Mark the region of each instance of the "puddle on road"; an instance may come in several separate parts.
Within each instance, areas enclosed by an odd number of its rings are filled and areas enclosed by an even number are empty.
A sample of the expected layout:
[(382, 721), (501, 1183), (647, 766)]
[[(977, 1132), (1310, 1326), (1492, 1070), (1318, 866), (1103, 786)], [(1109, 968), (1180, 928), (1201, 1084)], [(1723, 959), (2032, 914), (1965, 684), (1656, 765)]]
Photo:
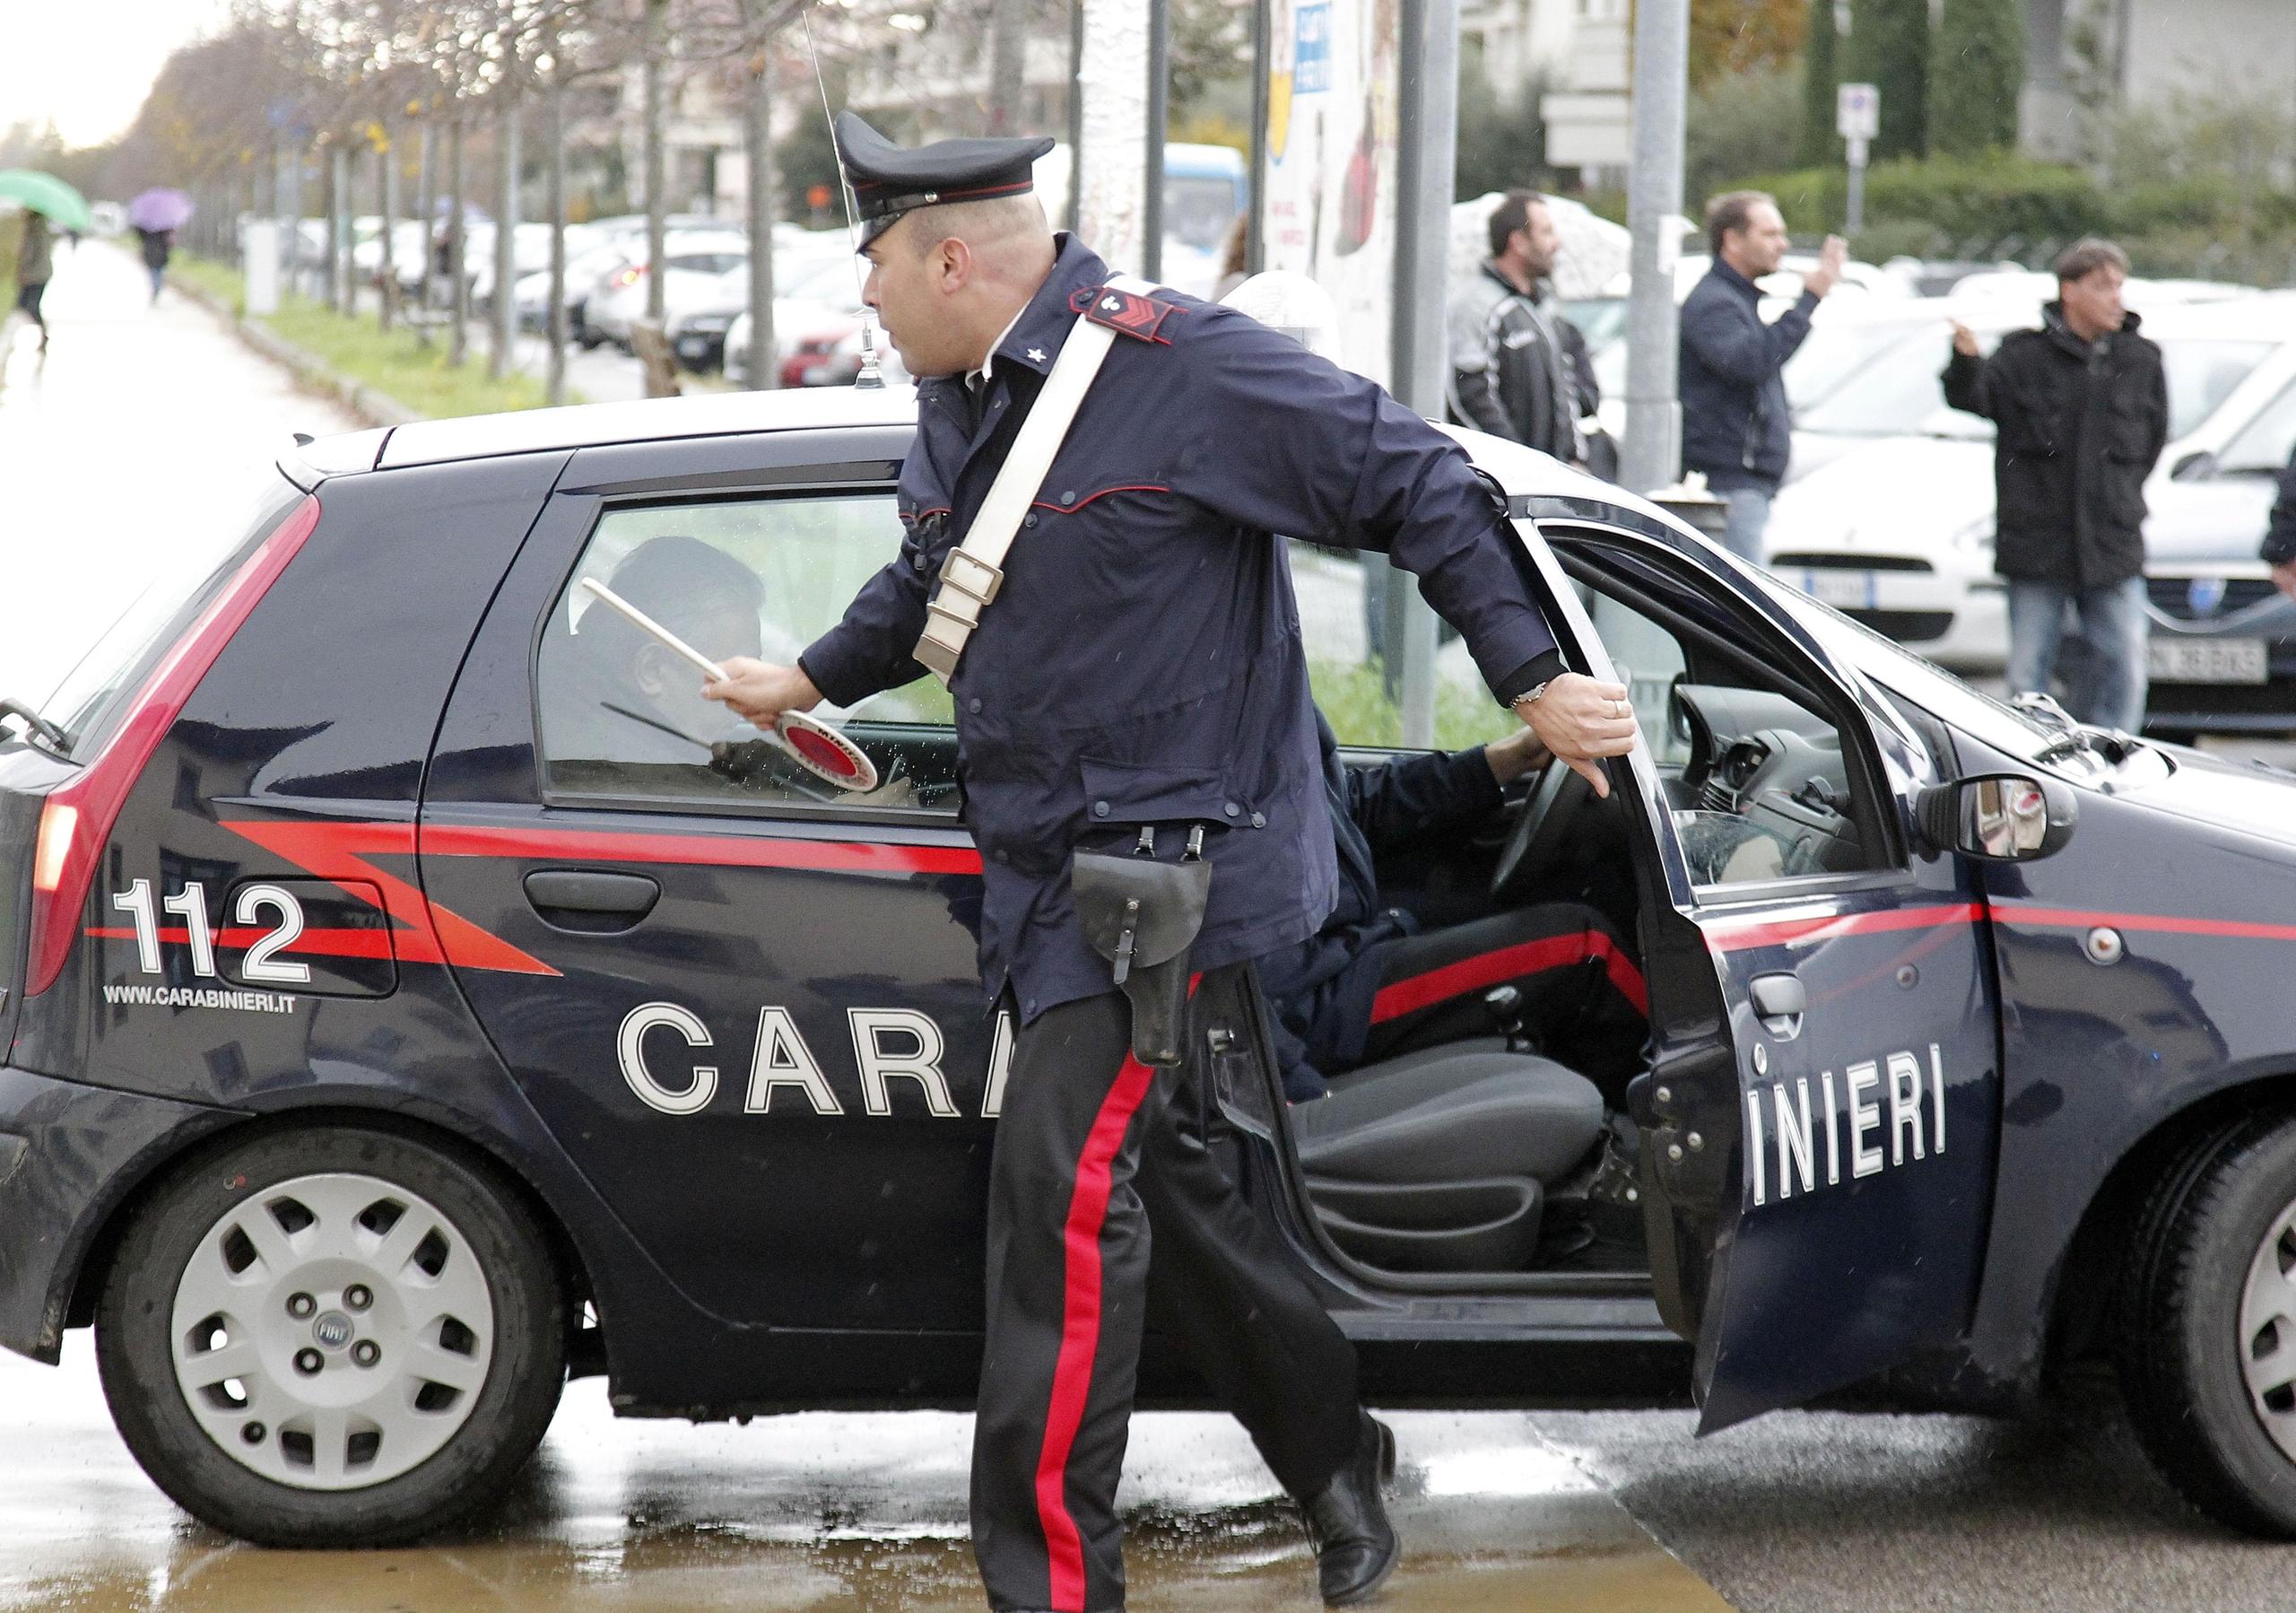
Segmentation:
[[(613, 1419), (596, 1380), (571, 1386), (542, 1455), (486, 1524), (419, 1549), (352, 1553), (267, 1551), (239, 1545), (189, 1521), (144, 1480), (110, 1429), (82, 1333), (60, 1373), (0, 1357), (0, 1613), (976, 1613), (982, 1604), (964, 1531), (969, 1418), (947, 1414), (811, 1415), (705, 1426)], [(1395, 1511), (1406, 1556), (1379, 1607), (1464, 1613), (1527, 1608), (1709, 1613), (1726, 1606), (1518, 1415), (1403, 1413), (1394, 1418), (1404, 1459)], [(1222, 1417), (1158, 1413), (1135, 1421), (1124, 1487), (1133, 1609), (1244, 1613), (1316, 1608), (1307, 1540), (1237, 1426)]]

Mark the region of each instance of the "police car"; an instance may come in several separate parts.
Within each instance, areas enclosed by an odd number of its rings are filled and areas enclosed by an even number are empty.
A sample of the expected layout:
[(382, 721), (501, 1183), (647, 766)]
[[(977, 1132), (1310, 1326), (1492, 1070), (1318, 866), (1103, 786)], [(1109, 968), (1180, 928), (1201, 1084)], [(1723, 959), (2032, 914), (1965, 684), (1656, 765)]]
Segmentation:
[[(89, 1324), (124, 1439), (157, 1483), (199, 1519), (259, 1542), (338, 1546), (410, 1539), (484, 1501), (535, 1448), (569, 1374), (605, 1373), (620, 1413), (707, 1418), (811, 1407), (963, 1405), (978, 1370), (984, 1181), (1013, 1031), (980, 1002), (970, 930), (980, 863), (962, 825), (948, 696), (928, 680), (833, 716), (875, 764), (874, 790), (834, 790), (698, 698), (696, 675), (578, 587), (597, 578), (711, 655), (794, 653), (897, 551), (891, 484), (914, 429), (907, 390), (698, 398), (419, 424), (305, 443), (35, 711), (15, 712), (0, 758), (0, 1345), (54, 1363), (65, 1329)], [(1723, 554), (1660, 511), (1519, 449), (1464, 436), (1510, 497), (1524, 570), (1576, 666), (1631, 684), (1646, 735), (1605, 799), (1552, 768), (1483, 833), (1426, 845), (1382, 871), (1383, 896), (1450, 920), (1563, 897), (1592, 904), (1633, 945), (1598, 963), (1648, 1007), (1649, 1068), (1608, 1086), (1544, 1057), (1500, 998), (1459, 1043), (1334, 1077), (1334, 1095), (1287, 1109), (1257, 1000), (1205, 1001), (1193, 1025), (1229, 1163), (1359, 1342), (1374, 1403), (1700, 1402), (1707, 1430), (1814, 1398), (2013, 1410), (2069, 1359), (2114, 1359), (2152, 1456), (2206, 1510), (2261, 1533), (2296, 1533), (2296, 1024), (2283, 992), (2296, 950), (2296, 794), (2288, 777), (2013, 711)], [(1151, 1347), (1149, 1393), (1202, 1394)]]

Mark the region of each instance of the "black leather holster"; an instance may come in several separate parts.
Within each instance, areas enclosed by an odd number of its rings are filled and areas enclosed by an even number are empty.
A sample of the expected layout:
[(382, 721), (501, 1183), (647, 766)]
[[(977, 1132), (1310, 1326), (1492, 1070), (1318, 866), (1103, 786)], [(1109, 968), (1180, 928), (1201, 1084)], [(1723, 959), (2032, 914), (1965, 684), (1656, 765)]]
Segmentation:
[(1170, 863), (1149, 856), (1080, 851), (1074, 854), (1072, 878), (1074, 901), (1087, 944), (1112, 963), (1115, 982), (1131, 1002), (1133, 1055), (1144, 1065), (1171, 1067), (1184, 1062), (1191, 947), (1205, 916), (1212, 866), (1198, 856)]

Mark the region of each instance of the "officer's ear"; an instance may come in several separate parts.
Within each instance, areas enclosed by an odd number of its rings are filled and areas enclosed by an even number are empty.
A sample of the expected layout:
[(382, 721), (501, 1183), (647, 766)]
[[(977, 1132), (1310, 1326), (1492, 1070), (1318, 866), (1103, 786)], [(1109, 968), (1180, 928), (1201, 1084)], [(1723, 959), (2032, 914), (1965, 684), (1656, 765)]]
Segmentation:
[(927, 273), (935, 287), (944, 295), (953, 295), (965, 288), (975, 277), (977, 260), (969, 244), (960, 238), (952, 236), (944, 239), (929, 249), (927, 256)]

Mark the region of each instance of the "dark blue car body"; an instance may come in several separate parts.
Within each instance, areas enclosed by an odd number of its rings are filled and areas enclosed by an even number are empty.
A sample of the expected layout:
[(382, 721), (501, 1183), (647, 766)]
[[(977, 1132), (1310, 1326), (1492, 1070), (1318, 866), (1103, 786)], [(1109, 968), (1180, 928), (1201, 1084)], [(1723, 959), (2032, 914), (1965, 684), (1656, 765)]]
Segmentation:
[[(67, 760), (27, 737), (0, 746), (0, 1345), (53, 1363), (65, 1329), (91, 1320), (126, 1218), (204, 1147), (248, 1131), (375, 1120), (481, 1157), (531, 1209), (587, 1312), (574, 1369), (605, 1372), (622, 1413), (703, 1417), (807, 1407), (965, 1404), (978, 1365), (981, 1208), (1004, 1027), (981, 1011), (966, 903), (978, 901), (978, 853), (950, 812), (776, 801), (747, 810), (587, 796), (552, 786), (537, 750), (535, 672), (545, 623), (592, 532), (614, 510), (891, 484), (912, 431), (907, 395), (813, 392), (425, 424), (319, 442), (284, 460), (274, 514), (135, 670), (137, 686)], [(1464, 433), (1523, 517), (1521, 564), (1575, 667), (1613, 669), (1574, 583), (1627, 587), (1683, 633), (1787, 672), (1836, 727), (1862, 810), (1863, 868), (1701, 887), (1683, 847), (1682, 791), (1648, 749), (1613, 767), (1608, 815), (1651, 1004), (1653, 1068), (1628, 1094), (1648, 1224), (1647, 1269), (1526, 1271), (1482, 1282), (1385, 1276), (1338, 1251), (1304, 1200), (1264, 1042), (1231, 1091), (1247, 1196), (1289, 1236), (1364, 1356), (1365, 1394), (1382, 1403), (1678, 1403), (1695, 1395), (1710, 1426), (1839, 1391), (1873, 1404), (2009, 1410), (2034, 1396), (2050, 1363), (2099, 1343), (2140, 1205), (2228, 1122), (2296, 1104), (2296, 790), (2287, 776), (2157, 746), (2106, 755), (1995, 703), (1728, 557), (1660, 512), (1529, 453)], [(1924, 795), (1977, 774), (2029, 775), (2077, 805), (2077, 825), (2053, 856), (1990, 863), (1935, 844)], [(152, 970), (118, 901), (135, 881), (237, 914), (251, 885), (283, 891), (301, 911), (295, 937), (260, 903), (219, 930), (213, 979), (166, 920)], [(539, 897), (552, 875), (618, 875), (654, 888), (638, 920), (604, 922)], [(835, 1102), (798, 1104), (759, 1077), (766, 1039), (796, 1037)], [(881, 755), (931, 755), (938, 737), (857, 717), (848, 731)], [(909, 1076), (874, 1038), (924, 1019), (935, 1077)], [(1153, 1393), (1200, 1396), (1183, 1369), (1151, 1352)], [(260, 945), (309, 977), (287, 986), (248, 961)]]

